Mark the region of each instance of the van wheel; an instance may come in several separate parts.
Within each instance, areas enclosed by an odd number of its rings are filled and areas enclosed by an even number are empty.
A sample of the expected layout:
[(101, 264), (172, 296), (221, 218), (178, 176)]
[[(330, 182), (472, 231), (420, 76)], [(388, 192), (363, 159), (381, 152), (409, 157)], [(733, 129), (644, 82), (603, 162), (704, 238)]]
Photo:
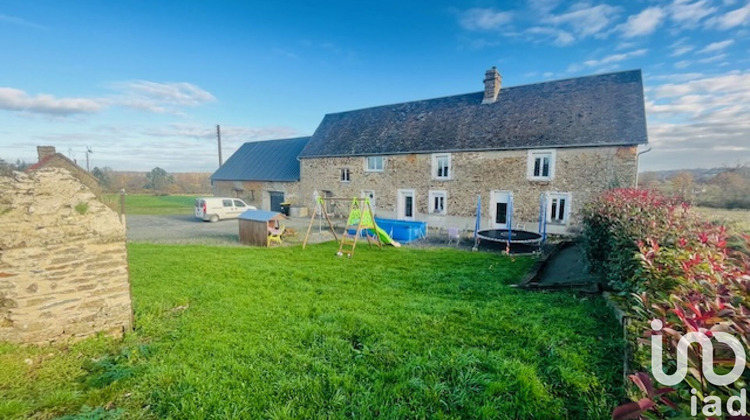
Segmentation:
[(215, 215), (211, 215), (209, 220), (211, 223), (215, 223), (219, 221), (219, 219), (218, 215), (214, 214)]

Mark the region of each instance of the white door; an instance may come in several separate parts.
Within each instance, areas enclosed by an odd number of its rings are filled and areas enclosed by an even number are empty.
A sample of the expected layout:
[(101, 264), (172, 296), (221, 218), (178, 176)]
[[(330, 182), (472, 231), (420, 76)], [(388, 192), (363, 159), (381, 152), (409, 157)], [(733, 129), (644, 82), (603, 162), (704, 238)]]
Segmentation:
[(508, 223), (511, 219), (511, 213), (510, 215), (511, 208), (510, 204), (512, 195), (511, 191), (502, 191), (496, 190), (491, 192), (490, 209), (491, 223), (491, 227), (495, 229), (503, 229), (508, 227)]
[(397, 214), (397, 218), (401, 220), (414, 220), (415, 212), (416, 212), (415, 205), (415, 194), (414, 190), (398, 190), (398, 196), (397, 203), (398, 209)]

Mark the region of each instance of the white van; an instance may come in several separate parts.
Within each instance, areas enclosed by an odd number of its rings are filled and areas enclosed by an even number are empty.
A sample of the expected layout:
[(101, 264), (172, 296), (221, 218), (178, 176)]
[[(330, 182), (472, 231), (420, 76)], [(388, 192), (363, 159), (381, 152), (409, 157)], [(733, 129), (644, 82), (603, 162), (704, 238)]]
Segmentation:
[(247, 210), (257, 210), (256, 207), (248, 205), (241, 199), (228, 197), (200, 197), (195, 199), (195, 217), (204, 221), (217, 222), (220, 220), (237, 218), (241, 213)]

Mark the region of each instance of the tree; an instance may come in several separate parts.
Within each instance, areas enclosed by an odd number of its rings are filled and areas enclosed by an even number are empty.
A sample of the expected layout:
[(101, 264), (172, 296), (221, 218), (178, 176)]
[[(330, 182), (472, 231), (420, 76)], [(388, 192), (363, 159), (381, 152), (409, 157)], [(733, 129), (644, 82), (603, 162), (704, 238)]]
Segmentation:
[(16, 171), (24, 171), (29, 167), (32, 165), (28, 163), (19, 159), (18, 158), (13, 166), (14, 166)]
[(13, 170), (13, 166), (2, 159), (0, 159), (0, 175), (9, 175), (11, 174)]
[(111, 168), (107, 167), (102, 168), (96, 167), (90, 172), (97, 180), (102, 188), (106, 190), (110, 190), (113, 182), (112, 172), (113, 172)]
[(173, 177), (169, 174), (163, 169), (159, 167), (156, 167), (146, 174), (147, 182), (144, 188), (153, 190), (156, 192), (160, 192), (164, 190), (167, 186), (174, 182)]
[(670, 180), (674, 193), (687, 202), (691, 202), (693, 198), (694, 192), (694, 180), (692, 175), (688, 172), (680, 172), (673, 176)]
[(0, 175), (10, 175), (14, 171), (23, 171), (27, 169), (30, 165), (24, 161), (17, 159), (15, 163), (7, 162), (0, 158)]
[(711, 184), (718, 187), (720, 195), (719, 205), (722, 207), (733, 208), (750, 208), (750, 178), (743, 176), (743, 172), (734, 170), (720, 173), (711, 180)]

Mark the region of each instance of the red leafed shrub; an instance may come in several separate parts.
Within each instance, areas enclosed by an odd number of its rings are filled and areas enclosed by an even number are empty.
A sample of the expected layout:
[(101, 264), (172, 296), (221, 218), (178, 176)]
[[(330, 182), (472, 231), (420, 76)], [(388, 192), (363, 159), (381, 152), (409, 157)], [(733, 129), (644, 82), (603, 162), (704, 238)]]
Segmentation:
[[(599, 275), (608, 287), (621, 292), (637, 292), (648, 290), (663, 289), (671, 285), (663, 285), (658, 282), (665, 279), (649, 279), (635, 275), (641, 266), (638, 257), (638, 244), (649, 239), (654, 240), (657, 244), (670, 245), (679, 239), (679, 232), (695, 222), (686, 205), (673, 198), (667, 198), (655, 191), (635, 189), (614, 189), (605, 192), (584, 209), (584, 221), (583, 244), (589, 263), (591, 271)], [(666, 279), (671, 284), (671, 280)]]
[[(707, 223), (691, 212), (688, 206), (650, 191), (618, 189), (606, 192), (589, 206), (585, 213), (584, 245), (593, 271), (600, 273), (611, 287), (624, 293), (630, 300), (629, 336), (638, 338), (632, 345), (633, 361), (640, 372), (630, 378), (640, 391), (634, 398), (635, 402), (619, 406), (612, 418), (690, 416), (691, 396), (700, 410), (706, 397), (717, 396), (724, 404), (750, 383), (750, 376), (745, 372), (735, 384), (715, 386), (703, 377), (701, 346), (693, 343), (687, 350), (688, 371), (684, 380), (671, 388), (656, 388), (651, 385), (651, 335), (659, 336), (663, 346), (663, 365), (666, 372), (674, 372), (677, 366), (677, 344), (684, 335), (691, 332), (701, 332), (711, 339), (714, 351), (713, 370), (718, 374), (727, 373), (736, 362), (733, 351), (713, 338), (712, 333), (727, 332), (739, 340), (750, 359), (750, 257), (741, 251), (744, 247), (731, 248), (726, 245), (740, 239), (749, 250), (750, 236), (729, 233), (723, 226)], [(662, 322), (663, 328), (658, 331), (651, 330), (651, 322), (654, 318)]]

